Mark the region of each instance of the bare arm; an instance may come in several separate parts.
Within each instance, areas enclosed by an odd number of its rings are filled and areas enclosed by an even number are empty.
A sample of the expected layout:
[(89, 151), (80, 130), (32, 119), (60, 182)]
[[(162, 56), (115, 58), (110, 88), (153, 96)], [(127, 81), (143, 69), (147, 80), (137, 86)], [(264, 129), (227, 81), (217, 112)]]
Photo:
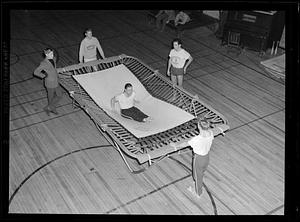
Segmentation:
[(168, 61), (167, 72), (167, 76), (171, 76), (170, 75), (171, 61), (169, 56)]
[(111, 100), (111, 106), (112, 110), (115, 110), (115, 104), (117, 101), (114, 96)]
[(187, 68), (191, 63), (193, 60), (193, 58), (194, 57), (190, 56), (187, 61), (184, 67), (184, 73), (186, 73), (186, 70)]

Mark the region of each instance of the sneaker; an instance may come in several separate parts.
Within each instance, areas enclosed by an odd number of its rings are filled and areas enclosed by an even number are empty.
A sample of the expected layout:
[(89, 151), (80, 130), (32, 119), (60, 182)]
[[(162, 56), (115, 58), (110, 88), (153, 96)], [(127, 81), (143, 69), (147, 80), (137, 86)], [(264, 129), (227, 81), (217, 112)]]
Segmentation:
[(188, 189), (188, 191), (190, 191), (193, 195), (194, 196), (199, 199), (200, 199), (201, 195), (202, 194), (198, 195), (195, 190), (195, 189), (190, 186), (186, 189)]
[(56, 115), (58, 115), (59, 114), (57, 110), (56, 109), (53, 109), (49, 111), (53, 113)]
[(48, 116), (50, 116), (50, 112), (49, 107), (44, 107), (43, 110), (45, 111)]

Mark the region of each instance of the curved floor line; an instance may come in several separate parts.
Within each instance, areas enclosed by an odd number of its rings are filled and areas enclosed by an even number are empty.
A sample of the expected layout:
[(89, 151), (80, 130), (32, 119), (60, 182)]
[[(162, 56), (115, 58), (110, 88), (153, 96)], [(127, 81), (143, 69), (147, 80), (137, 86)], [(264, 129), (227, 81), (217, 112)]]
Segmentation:
[(26, 182), (35, 174), (40, 170), (53, 162), (60, 159), (77, 152), (84, 151), (89, 149), (93, 149), (106, 147), (113, 146), (111, 145), (101, 145), (97, 146), (94, 146), (81, 149), (70, 152), (56, 158), (46, 163), (38, 168), (25, 178), (15, 190), (9, 199), (8, 207), (11, 203), (13, 199), (17, 193)]
[(13, 53), (10, 52), (10, 54), (14, 55), (17, 59), (15, 59), (17, 60), (13, 63), (9, 65), (12, 66), (18, 63), (20, 59), (20, 58), (17, 54)]
[[(209, 196), (213, 207), (214, 213), (216, 215), (218, 215), (217, 210), (217, 208), (213, 197), (206, 184), (203, 181), (203, 185), (207, 192)], [(192, 170), (180, 161), (176, 159), (175, 159), (172, 157), (169, 158), (175, 161), (181, 165), (190, 172), (192, 172)]]
[(191, 176), (192, 175), (188, 175), (186, 176), (185, 176), (174, 181), (173, 181), (170, 183), (162, 186), (143, 195), (129, 201), (123, 204), (112, 209), (105, 212), (104, 214), (108, 214), (112, 213), (117, 210), (123, 207), (129, 206), (128, 205), (133, 203), (146, 197), (163, 189), (178, 182), (179, 181), (183, 180)]
[(10, 82), (10, 86), (16, 84), (22, 83), (29, 80), (36, 78), (32, 76), (33, 77), (28, 78), (24, 80), (18, 81), (11, 83)]

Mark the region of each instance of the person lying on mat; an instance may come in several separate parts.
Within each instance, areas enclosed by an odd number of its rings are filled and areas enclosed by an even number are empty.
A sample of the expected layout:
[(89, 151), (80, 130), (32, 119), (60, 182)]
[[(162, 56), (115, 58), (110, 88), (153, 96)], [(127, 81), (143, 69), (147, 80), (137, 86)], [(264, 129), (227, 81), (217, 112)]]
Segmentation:
[(136, 107), (134, 105), (140, 102), (135, 99), (135, 95), (136, 95), (134, 91), (131, 83), (126, 83), (125, 86), (124, 92), (116, 96), (111, 99), (111, 106), (114, 111), (115, 109), (115, 103), (117, 103), (118, 101), (121, 111), (121, 116), (138, 121), (139, 122), (146, 122), (150, 120), (149, 116), (145, 114)]

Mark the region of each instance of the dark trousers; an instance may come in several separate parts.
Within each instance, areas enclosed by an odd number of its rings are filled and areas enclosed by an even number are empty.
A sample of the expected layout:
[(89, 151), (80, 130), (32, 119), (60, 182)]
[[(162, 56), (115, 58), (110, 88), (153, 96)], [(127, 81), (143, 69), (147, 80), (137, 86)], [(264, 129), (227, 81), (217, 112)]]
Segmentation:
[(164, 13), (164, 14), (159, 15), (156, 19), (156, 27), (159, 28), (160, 28), (160, 24), (162, 24), (162, 26), (161, 30), (164, 30), (166, 24), (169, 17), (168, 15)]
[(143, 122), (145, 118), (149, 117), (137, 108), (133, 106), (134, 107), (132, 107), (128, 109), (121, 109), (121, 113), (123, 117), (133, 119), (140, 122)]
[(202, 192), (203, 180), (204, 173), (208, 166), (209, 162), (209, 154), (202, 156), (194, 153), (193, 162), (193, 178), (194, 180), (196, 185), (195, 190), (199, 196)]
[(51, 110), (55, 110), (58, 103), (61, 100), (62, 96), (62, 90), (60, 86), (59, 86), (55, 88), (47, 88), (46, 86), (48, 98), (48, 108)]

